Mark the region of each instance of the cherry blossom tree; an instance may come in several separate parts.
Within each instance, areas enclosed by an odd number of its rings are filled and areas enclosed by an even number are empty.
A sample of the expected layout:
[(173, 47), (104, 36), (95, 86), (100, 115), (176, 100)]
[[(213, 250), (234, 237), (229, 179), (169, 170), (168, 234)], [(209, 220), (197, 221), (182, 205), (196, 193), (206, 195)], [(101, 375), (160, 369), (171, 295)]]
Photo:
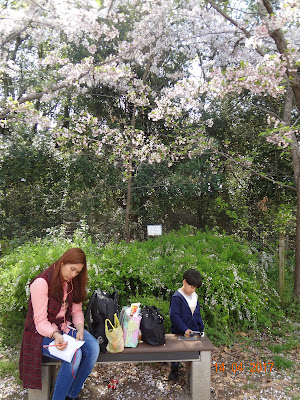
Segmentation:
[[(49, 132), (54, 140), (70, 140), (81, 145), (93, 145), (101, 152), (109, 146), (113, 149), (112, 162), (122, 162), (127, 182), (126, 232), (128, 241), (132, 180), (140, 162), (152, 162), (197, 154), (213, 144), (203, 136), (202, 112), (217, 97), (238, 94), (245, 90), (259, 95), (286, 96), (286, 111), (270, 140), (289, 146), (291, 150), (298, 201), (298, 211), (296, 240), (295, 295), (300, 297), (300, 150), (297, 138), (298, 130), (295, 122), (300, 109), (299, 54), (299, 6), (295, 0), (281, 0), (274, 7), (269, 0), (259, 0), (255, 5), (251, 2), (215, 2), (211, 0), (106, 0), (101, 3), (95, 0), (87, 0), (84, 4), (71, 0), (27, 1), (26, 3), (8, 2), (0, 8), (0, 70), (3, 80), (0, 103), (0, 118), (3, 136), (16, 134), (18, 125), (35, 126), (39, 132)], [(118, 94), (119, 107), (129, 104), (126, 119), (114, 124), (115, 114), (98, 120), (85, 109), (82, 115), (77, 115), (75, 104), (78, 98), (89, 98), (92, 89), (105, 87)], [(158, 131), (146, 132), (138, 126), (141, 116), (146, 115), (154, 123), (161, 123), (175, 133), (177, 140), (164, 141)], [(62, 124), (58, 117), (67, 106), (69, 123)], [(189, 138), (184, 129), (192, 125), (198, 127)], [(163, 86), (155, 85), (155, 81), (164, 78)], [(184, 134), (178, 136), (177, 125)]]
[(254, 15), (256, 24), (252, 20), (252, 27), (245, 16), (244, 20), (234, 18), (234, 12), (229, 13), (213, 1), (205, 0), (208, 4), (232, 26), (235, 26), (240, 36), (240, 43), (244, 42), (245, 46), (258, 54), (258, 61), (254, 64), (246, 63), (242, 57), (240, 68), (227, 68), (225, 74), (220, 75), (220, 69), (211, 82), (223, 96), (226, 92), (238, 92), (243, 88), (255, 93), (264, 90), (273, 96), (285, 89), (285, 110), (279, 122), (277, 117), (276, 125), (279, 123), (281, 129), (277, 129), (269, 140), (277, 141), (279, 145), (289, 146), (291, 151), (297, 197), (297, 209), (294, 293), (296, 297), (300, 298), (300, 144), (298, 139), (299, 127), (296, 121), (293, 127), (292, 115), (293, 101), (296, 107), (299, 117), (300, 107), (299, 46), (300, 42), (300, 8), (299, 3), (290, 0), (279, 2), (275, 8), (269, 0), (258, 0)]
[[(255, 6), (252, 2), (229, 2), (225, 4), (210, 0), (206, 0), (202, 3), (187, 2), (187, 7), (184, 12), (185, 17), (190, 20), (189, 29), (184, 39), (186, 43), (195, 43), (194, 47), (199, 66), (197, 75), (201, 78), (192, 81), (189, 79), (178, 82), (172, 87), (166, 89), (162, 94), (161, 100), (157, 100), (157, 108), (150, 113), (153, 118), (161, 118), (167, 114), (174, 119), (178, 119), (180, 114), (177, 104), (186, 96), (190, 101), (207, 93), (206, 102), (212, 101), (216, 97), (239, 94), (246, 90), (258, 95), (268, 95), (285, 98), (285, 107), (283, 115), (274, 118), (274, 114), (270, 113), (270, 122), (275, 122), (275, 128), (267, 140), (280, 146), (290, 148), (294, 172), (295, 185), (297, 192), (297, 217), (296, 232), (295, 275), (294, 295), (300, 297), (300, 150), (298, 138), (299, 132), (300, 90), (299, 63), (300, 25), (299, 26), (300, 9), (299, 4), (293, 0), (281, 1), (274, 7), (269, 0), (258, 0)], [(200, 25), (202, 30), (197, 30)], [(248, 168), (247, 164), (243, 165)]]
[[(4, 91), (1, 114), (4, 133), (11, 132), (16, 128), (16, 124), (37, 125), (40, 130), (47, 130), (58, 143), (71, 140), (76, 149), (91, 145), (100, 156), (104, 147), (113, 149), (110, 158), (115, 164), (121, 163), (127, 185), (127, 195), (125, 219), (125, 231), (126, 241), (130, 240), (130, 230), (129, 226), (132, 183), (133, 177), (142, 162), (153, 163), (168, 159), (169, 164), (184, 156), (190, 157), (205, 148), (203, 140), (201, 127), (193, 131), (192, 135), (180, 135), (176, 131), (174, 139), (163, 140), (156, 132), (146, 132), (136, 127), (139, 116), (152, 107), (158, 94), (152, 83), (160, 77), (167, 83), (173, 82), (186, 75), (183, 68), (175, 70), (171, 65), (174, 59), (181, 57), (188, 63), (192, 55), (183, 51), (181, 35), (183, 28), (178, 9), (172, 18), (175, 3), (171, 1), (140, 2), (136, 1), (125, 3), (114, 1), (105, 3), (101, 8), (97, 2), (92, 2), (79, 9), (77, 3), (71, 1), (64, 5), (57, 0), (45, 4), (30, 2), (22, 7), (11, 6), (2, 10), (3, 19), (8, 21), (7, 27), (3, 29), (2, 58), (10, 59), (3, 63), (2, 71), (10, 80), (17, 76), (21, 83), (10, 92), (8, 83)], [(109, 122), (116, 116), (107, 117), (100, 121), (85, 110), (81, 116), (72, 115), (71, 123), (60, 125), (57, 121), (57, 117), (67, 102), (75, 102), (79, 96), (88, 98), (91, 90), (98, 87), (108, 87), (112, 91), (118, 92), (119, 101), (131, 105), (127, 109), (127, 116), (118, 124)], [(120, 36), (127, 12), (129, 22), (134, 21), (121, 40)], [(84, 56), (74, 62), (74, 48), (79, 49)], [(31, 50), (24, 69), (22, 57), (27, 55), (29, 46)], [(19, 23), (13, 29), (9, 28), (15, 18)]]

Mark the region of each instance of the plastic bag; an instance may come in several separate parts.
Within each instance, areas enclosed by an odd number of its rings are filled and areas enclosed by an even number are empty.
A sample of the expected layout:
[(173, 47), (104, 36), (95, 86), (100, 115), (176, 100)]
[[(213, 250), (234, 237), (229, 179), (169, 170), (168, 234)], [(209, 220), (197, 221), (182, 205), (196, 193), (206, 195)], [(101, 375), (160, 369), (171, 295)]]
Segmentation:
[(114, 313), (114, 324), (111, 323), (110, 319), (106, 319), (105, 322), (105, 333), (108, 340), (107, 351), (111, 353), (116, 353), (121, 352), (124, 350), (124, 346), (123, 331), (116, 313), (115, 315)]
[(139, 339), (140, 324), (141, 320), (141, 316), (139, 313), (139, 309), (137, 309), (135, 313), (131, 316), (130, 314), (132, 307), (123, 307), (120, 316), (121, 325), (123, 329), (124, 345), (126, 347), (135, 347), (138, 345)]

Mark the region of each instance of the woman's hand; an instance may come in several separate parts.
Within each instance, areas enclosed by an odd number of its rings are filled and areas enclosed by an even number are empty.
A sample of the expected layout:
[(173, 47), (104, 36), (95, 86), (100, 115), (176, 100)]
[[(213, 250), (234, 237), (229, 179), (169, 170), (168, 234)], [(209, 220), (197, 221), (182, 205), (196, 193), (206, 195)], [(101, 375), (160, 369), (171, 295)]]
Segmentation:
[(76, 336), (76, 340), (83, 340), (84, 336), (84, 325), (82, 324), (78, 324), (76, 327), (77, 332)]
[(66, 341), (65, 343), (63, 336), (58, 332), (53, 332), (55, 333), (51, 336), (55, 339), (55, 344), (58, 350), (63, 350), (68, 346), (68, 342)]

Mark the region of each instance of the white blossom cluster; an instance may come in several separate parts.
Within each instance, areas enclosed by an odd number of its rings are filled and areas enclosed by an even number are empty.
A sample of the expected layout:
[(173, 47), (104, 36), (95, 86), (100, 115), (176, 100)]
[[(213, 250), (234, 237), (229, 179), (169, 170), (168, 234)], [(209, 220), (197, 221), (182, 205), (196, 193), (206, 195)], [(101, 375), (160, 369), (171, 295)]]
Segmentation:
[[(73, 134), (74, 145), (88, 146), (92, 141), (101, 155), (104, 145), (114, 147), (113, 161), (119, 158), (129, 166), (133, 158), (142, 162), (160, 162), (168, 156), (172, 161), (181, 156), (172, 149), (173, 157), (163, 143), (155, 135), (146, 139), (144, 133), (132, 131), (128, 125), (122, 133), (119, 129), (108, 134), (108, 120), (95, 123), (72, 121), (73, 129), (60, 129), (55, 118), (61, 109), (63, 96), (68, 90), (74, 103), (79, 95), (89, 98), (91, 90), (104, 87), (110, 88), (119, 93), (117, 101), (122, 105), (126, 102), (134, 106), (137, 115), (147, 107), (148, 117), (154, 122), (162, 120), (166, 127), (174, 127), (183, 115), (187, 115), (185, 123), (204, 126), (202, 112), (215, 96), (222, 97), (229, 94), (238, 94), (245, 90), (258, 94), (268, 93), (275, 97), (285, 92), (286, 72), (295, 73), (299, 59), (300, 29), (299, 24), (300, 8), (298, 2), (291, 0), (282, 0), (273, 16), (269, 16), (261, 1), (257, 5), (257, 13), (249, 13), (246, 4), (239, 4), (240, 9), (231, 11), (231, 22), (224, 15), (229, 9), (220, 14), (209, 2), (165, 0), (108, 0), (101, 2), (94, 0), (79, 2), (75, 0), (50, 0), (46, 2), (29, 0), (16, 6), (14, 2), (0, 5), (0, 77), (13, 79), (16, 84), (11, 97), (0, 91), (0, 122), (3, 127), (9, 118), (19, 124), (38, 125), (40, 129), (52, 131), (57, 127), (55, 134), (65, 140)], [(287, 43), (287, 55), (280, 54), (271, 35), (275, 30), (281, 30)], [(188, 145), (181, 143), (189, 156), (193, 156), (192, 144), (199, 149), (209, 146), (209, 142), (193, 140)], [(169, 84), (161, 88), (151, 88), (151, 75), (168, 80)], [(36, 112), (34, 108), (37, 98), (45, 107), (43, 112)], [(92, 132), (92, 138), (81, 138), (86, 132)], [(144, 73), (143, 78), (137, 74), (137, 67)], [(128, 149), (134, 152), (130, 160)], [(127, 25), (126, 35), (121, 31)], [(74, 57), (77, 50), (82, 56)], [(211, 119), (205, 126), (211, 126)], [(44, 117), (48, 112), (51, 117)]]
[(298, 137), (299, 133), (299, 129), (296, 127), (291, 127), (287, 125), (282, 121), (275, 117), (269, 115), (267, 120), (269, 125), (273, 128), (271, 134), (266, 137), (267, 142), (274, 144), (282, 148), (286, 148), (290, 145), (293, 140), (294, 137)]
[(284, 92), (284, 87), (282, 83), (286, 72), (286, 67), (282, 61), (280, 56), (274, 55), (275, 56), (266, 55), (263, 59), (257, 66), (247, 63), (242, 65), (238, 68), (230, 67), (224, 72), (220, 69), (215, 69), (211, 74), (210, 89), (219, 96), (224, 96), (229, 93), (241, 93), (242, 90), (246, 89), (256, 94), (268, 93), (275, 97)]

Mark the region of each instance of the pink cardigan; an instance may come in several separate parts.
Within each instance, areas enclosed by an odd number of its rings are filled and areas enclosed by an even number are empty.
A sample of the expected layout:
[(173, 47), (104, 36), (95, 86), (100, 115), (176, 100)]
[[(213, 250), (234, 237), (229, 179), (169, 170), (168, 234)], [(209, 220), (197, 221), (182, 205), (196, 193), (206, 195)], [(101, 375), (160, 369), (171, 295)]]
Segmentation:
[[(43, 336), (50, 337), (54, 330), (58, 330), (57, 324), (51, 323), (48, 319), (47, 313), (48, 299), (48, 286), (47, 281), (43, 278), (37, 278), (30, 286), (30, 291), (32, 304), (34, 315), (34, 321), (36, 328), (37, 332)], [(82, 309), (82, 303), (73, 303), (72, 310), (72, 316), (73, 324), (75, 327), (79, 324), (84, 324), (84, 317)], [(71, 321), (65, 321), (67, 322), (62, 324), (62, 329), (66, 334), (71, 330), (67, 326)], [(57, 316), (62, 317), (66, 314), (66, 309), (62, 306)], [(64, 282), (64, 296), (63, 300), (65, 300), (67, 296), (67, 282)]]

